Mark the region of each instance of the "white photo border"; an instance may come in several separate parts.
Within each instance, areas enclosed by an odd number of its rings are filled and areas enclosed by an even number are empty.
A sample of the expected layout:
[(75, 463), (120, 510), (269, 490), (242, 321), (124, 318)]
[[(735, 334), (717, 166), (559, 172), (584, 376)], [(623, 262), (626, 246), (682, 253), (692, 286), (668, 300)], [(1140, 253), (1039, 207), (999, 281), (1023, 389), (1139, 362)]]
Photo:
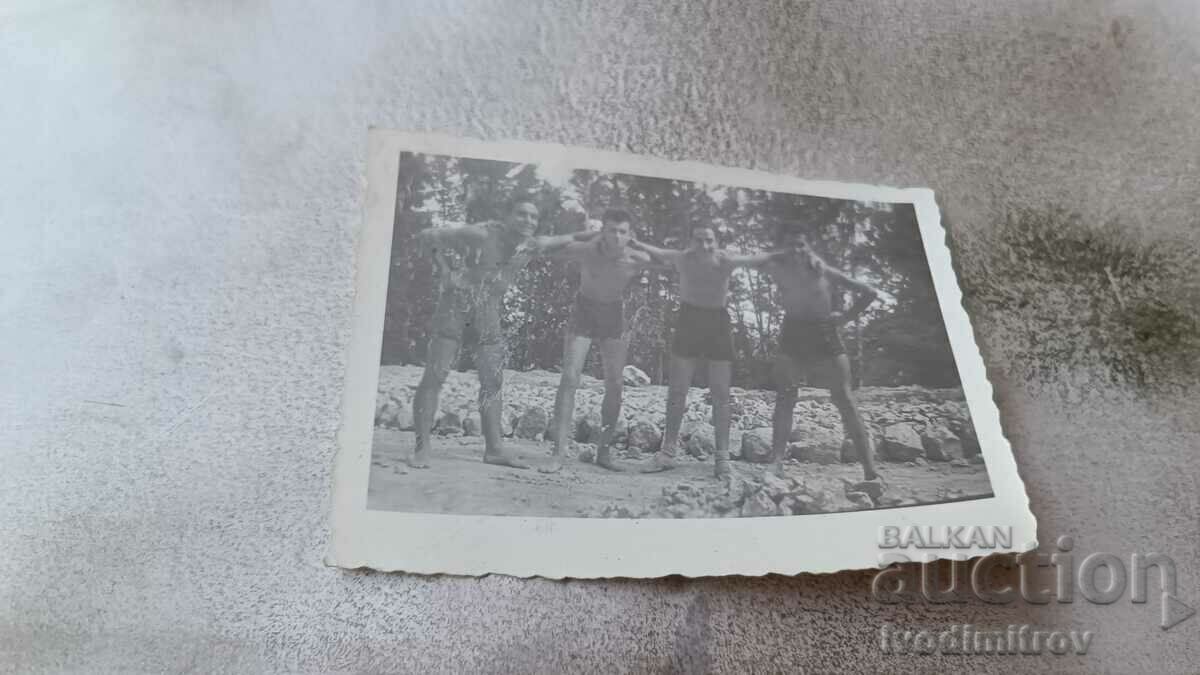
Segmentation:
[[(578, 578), (744, 575), (819, 573), (879, 567), (881, 527), (1008, 527), (1013, 547), (928, 550), (910, 553), (968, 557), (1036, 548), (1036, 523), (1008, 443), (952, 265), (933, 191), (921, 188), (902, 189), (801, 179), (756, 171), (544, 143), (479, 141), (442, 135), (370, 129), (364, 227), (358, 240), (355, 296), (333, 488), (333, 539), (327, 565), (428, 574), (482, 575), (495, 572), (519, 577)], [(566, 167), (842, 199), (913, 204), (931, 274), (994, 496), (970, 501), (819, 515), (721, 519), (617, 519), (426, 514), (367, 510), (367, 494), (400, 155), (402, 151), (523, 163), (552, 163)]]

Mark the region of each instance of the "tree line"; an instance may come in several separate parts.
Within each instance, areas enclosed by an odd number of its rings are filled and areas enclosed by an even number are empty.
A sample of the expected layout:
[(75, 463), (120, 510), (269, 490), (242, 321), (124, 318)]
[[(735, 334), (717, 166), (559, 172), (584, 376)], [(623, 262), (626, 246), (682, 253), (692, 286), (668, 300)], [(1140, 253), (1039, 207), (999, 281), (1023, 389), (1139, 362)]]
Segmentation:
[[(582, 226), (562, 209), (565, 200), (576, 199), (595, 220), (607, 207), (618, 206), (632, 213), (635, 237), (663, 247), (683, 248), (691, 223), (712, 224), (723, 247), (747, 252), (772, 249), (775, 230), (782, 224), (800, 223), (816, 251), (830, 264), (881, 289), (888, 296), (843, 331), (857, 385), (960, 386), (912, 207), (702, 184), (686, 181), (577, 170), (558, 176), (541, 176), (537, 166), (476, 159), (406, 153), (401, 155), (381, 364), (422, 364), (437, 287), (431, 261), (417, 256), (413, 235), (424, 228), (501, 219), (506, 206), (517, 196), (537, 204), (542, 220), (542, 234), (564, 234)], [(556, 369), (561, 365), (563, 331), (570, 316), (579, 275), (570, 262), (541, 258), (530, 263), (504, 298), (510, 369)], [(767, 389), (782, 317), (770, 276), (743, 269), (731, 280), (729, 308), (734, 328), (734, 384), (744, 388)], [(632, 283), (626, 295), (627, 316), (633, 329), (628, 362), (644, 370), (656, 384), (665, 382), (673, 313), (679, 304), (674, 272), (650, 270)], [(457, 368), (473, 369), (473, 349), (463, 348)], [(586, 368), (599, 376), (599, 360), (594, 349)], [(836, 298), (848, 307), (849, 297)]]

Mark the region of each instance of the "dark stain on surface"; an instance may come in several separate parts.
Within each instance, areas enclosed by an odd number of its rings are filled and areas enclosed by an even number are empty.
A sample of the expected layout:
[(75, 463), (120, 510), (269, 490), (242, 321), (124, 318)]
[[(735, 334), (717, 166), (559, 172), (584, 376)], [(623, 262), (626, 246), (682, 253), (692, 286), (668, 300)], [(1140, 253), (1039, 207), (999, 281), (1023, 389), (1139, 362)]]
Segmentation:
[(1120, 49), (1125, 47), (1129, 36), (1133, 30), (1131, 22), (1127, 17), (1119, 17), (1113, 19), (1110, 23), (1110, 27), (1109, 34), (1115, 46)]
[(671, 672), (694, 673), (712, 672), (712, 664), (708, 652), (708, 647), (712, 642), (710, 623), (710, 609), (705, 593), (701, 590), (695, 596), (687, 608), (682, 622), (675, 634), (672, 649)]
[(1024, 367), (1026, 379), (1054, 379), (1066, 368), (1104, 367), (1113, 382), (1148, 387), (1163, 385), (1192, 385), (1200, 370), (1200, 250), (1195, 242), (1179, 239), (1144, 240), (1119, 224), (1093, 225), (1066, 210), (1021, 210), (982, 236), (984, 241), (966, 248), (959, 265), (968, 306), (985, 314), (996, 329), (985, 338), (993, 349), (1007, 353), (1013, 364)]

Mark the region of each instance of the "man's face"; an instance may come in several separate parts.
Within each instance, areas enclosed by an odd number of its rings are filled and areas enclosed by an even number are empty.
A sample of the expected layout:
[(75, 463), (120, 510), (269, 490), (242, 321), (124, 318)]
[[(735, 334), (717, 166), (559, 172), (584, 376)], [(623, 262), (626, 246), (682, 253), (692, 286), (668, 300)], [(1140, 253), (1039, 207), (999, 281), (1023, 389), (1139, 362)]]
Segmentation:
[(532, 236), (537, 229), (539, 213), (537, 208), (534, 204), (527, 202), (520, 202), (514, 206), (510, 214), (508, 224), (514, 231), (526, 237)]
[(787, 249), (792, 253), (796, 255), (806, 256), (811, 250), (807, 240), (802, 233), (795, 232), (787, 234), (784, 242)]
[(607, 221), (602, 224), (601, 234), (605, 247), (614, 251), (619, 251), (623, 249), (630, 239), (630, 235), (631, 227), (629, 222), (625, 221)]
[(690, 247), (694, 250), (710, 254), (715, 251), (717, 243), (715, 234), (711, 228), (705, 227), (697, 227), (692, 230), (690, 243)]
[(818, 260), (806, 237), (800, 233), (793, 232), (788, 234), (784, 240), (785, 249), (794, 257), (803, 262), (802, 268), (811, 271), (818, 269)]

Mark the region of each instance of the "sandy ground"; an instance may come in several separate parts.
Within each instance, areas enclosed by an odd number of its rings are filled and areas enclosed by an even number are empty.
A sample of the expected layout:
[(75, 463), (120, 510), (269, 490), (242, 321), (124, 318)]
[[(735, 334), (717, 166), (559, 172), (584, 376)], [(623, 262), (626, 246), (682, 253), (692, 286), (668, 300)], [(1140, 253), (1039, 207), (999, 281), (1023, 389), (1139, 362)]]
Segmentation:
[[(413, 448), (413, 433), (376, 427), (368, 495), (369, 509), (408, 512), (558, 517), (583, 517), (603, 505), (620, 504), (636, 511), (660, 500), (664, 491), (686, 482), (700, 486), (716, 483), (710, 462), (686, 461), (670, 472), (651, 474), (619, 474), (570, 458), (559, 475), (483, 464), (483, 442), (480, 437), (436, 438), (434, 456), (430, 469), (410, 469), (405, 463)], [(881, 462), (879, 469), (900, 495), (924, 504), (992, 496), (984, 465), (956, 467), (940, 462), (922, 466)], [(862, 480), (859, 465), (826, 465), (789, 463), (787, 473), (840, 490), (845, 481)], [(536, 463), (549, 457), (551, 443), (508, 439), (509, 447)], [(751, 477), (762, 474), (763, 466), (734, 461), (736, 471)]]

